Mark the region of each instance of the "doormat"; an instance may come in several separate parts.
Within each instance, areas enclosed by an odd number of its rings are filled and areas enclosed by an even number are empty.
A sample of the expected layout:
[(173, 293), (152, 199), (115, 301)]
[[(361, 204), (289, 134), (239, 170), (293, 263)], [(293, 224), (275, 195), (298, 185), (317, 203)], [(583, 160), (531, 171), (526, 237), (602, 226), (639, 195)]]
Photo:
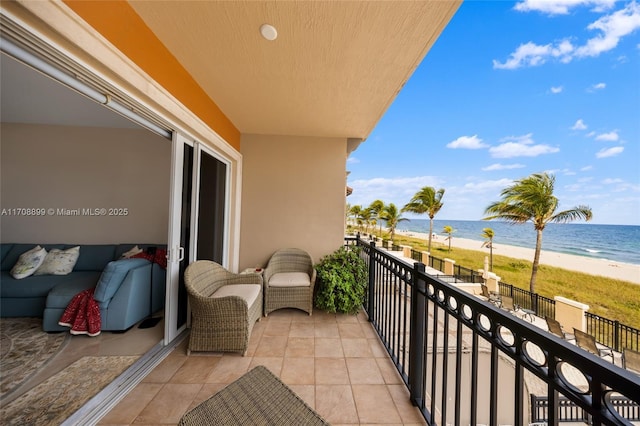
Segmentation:
[(0, 417), (5, 425), (45, 425), (60, 424), (79, 409), (94, 396), (113, 381), (139, 358), (138, 356), (92, 356), (81, 358), (66, 368), (4, 406), (0, 410)]
[(42, 318), (0, 318), (0, 364), (1, 368), (0, 381), (0, 400), (8, 396), (23, 383), (36, 373), (64, 347), (71, 336), (67, 333), (59, 333), (51, 334), (42, 331)]

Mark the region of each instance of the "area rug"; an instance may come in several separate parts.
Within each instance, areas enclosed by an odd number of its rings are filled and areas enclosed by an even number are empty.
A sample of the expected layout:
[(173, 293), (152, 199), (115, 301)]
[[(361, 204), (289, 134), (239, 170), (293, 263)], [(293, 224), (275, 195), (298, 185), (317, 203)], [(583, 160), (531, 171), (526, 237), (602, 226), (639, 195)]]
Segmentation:
[(4, 425), (59, 425), (116, 378), (137, 360), (139, 356), (92, 356), (82, 358), (14, 400), (0, 408), (0, 417)]
[(50, 334), (42, 331), (42, 318), (1, 318), (0, 323), (0, 400), (7, 396), (33, 375), (60, 351), (68, 340), (69, 334), (62, 333)]

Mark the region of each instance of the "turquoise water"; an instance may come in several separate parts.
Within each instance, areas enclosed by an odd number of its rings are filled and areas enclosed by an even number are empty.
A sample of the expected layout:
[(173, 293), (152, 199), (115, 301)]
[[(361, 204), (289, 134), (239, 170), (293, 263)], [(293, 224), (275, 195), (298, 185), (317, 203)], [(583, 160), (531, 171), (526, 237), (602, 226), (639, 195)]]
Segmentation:
[[(640, 226), (626, 225), (601, 225), (578, 223), (566, 224), (547, 224), (543, 233), (542, 250), (577, 255), (597, 259), (602, 259), (640, 265)], [(496, 221), (474, 221), (434, 220), (434, 234), (443, 235), (442, 230), (444, 226), (450, 226), (455, 230), (453, 237), (455, 242), (455, 237), (477, 240), (480, 246), (483, 240), (482, 229), (488, 227), (493, 229), (495, 234), (494, 241), (495, 245), (504, 244), (535, 249), (536, 234), (532, 223), (512, 224)], [(429, 219), (412, 219), (398, 224), (397, 230), (404, 230), (429, 233)]]

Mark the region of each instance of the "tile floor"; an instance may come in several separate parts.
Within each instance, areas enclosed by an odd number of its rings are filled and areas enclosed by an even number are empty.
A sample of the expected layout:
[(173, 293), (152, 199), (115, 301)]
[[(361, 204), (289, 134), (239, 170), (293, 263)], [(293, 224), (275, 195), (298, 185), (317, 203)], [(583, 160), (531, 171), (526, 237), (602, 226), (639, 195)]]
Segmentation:
[(184, 413), (242, 375), (256, 365), (265, 365), (332, 425), (374, 424), (399, 425), (426, 424), (417, 408), (412, 406), (405, 386), (365, 315), (335, 315), (317, 311), (311, 316), (296, 310), (283, 309), (272, 313), (255, 325), (246, 356), (229, 353), (196, 353), (186, 356), (186, 341), (179, 346), (134, 389), (100, 421), (99, 425), (153, 425), (176, 424)]

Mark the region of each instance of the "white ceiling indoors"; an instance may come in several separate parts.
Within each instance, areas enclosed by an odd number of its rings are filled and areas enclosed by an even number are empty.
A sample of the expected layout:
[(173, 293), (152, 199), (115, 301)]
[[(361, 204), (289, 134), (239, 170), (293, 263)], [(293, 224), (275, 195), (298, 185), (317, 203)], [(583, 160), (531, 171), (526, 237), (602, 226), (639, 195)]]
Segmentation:
[[(391, 1), (136, 1), (128, 2), (151, 30), (242, 133), (366, 138), (424, 57), (460, 5), (461, 0)], [(56, 86), (36, 72), (16, 66), (13, 60), (2, 54), (2, 121), (113, 126), (132, 126), (126, 119), (60, 85)], [(279, 35), (273, 42), (261, 37), (259, 29), (264, 22), (275, 26)]]
[(15, 123), (44, 124), (95, 127), (140, 128), (136, 124), (90, 99), (78, 93), (8, 56), (3, 53), (0, 57), (0, 122)]

